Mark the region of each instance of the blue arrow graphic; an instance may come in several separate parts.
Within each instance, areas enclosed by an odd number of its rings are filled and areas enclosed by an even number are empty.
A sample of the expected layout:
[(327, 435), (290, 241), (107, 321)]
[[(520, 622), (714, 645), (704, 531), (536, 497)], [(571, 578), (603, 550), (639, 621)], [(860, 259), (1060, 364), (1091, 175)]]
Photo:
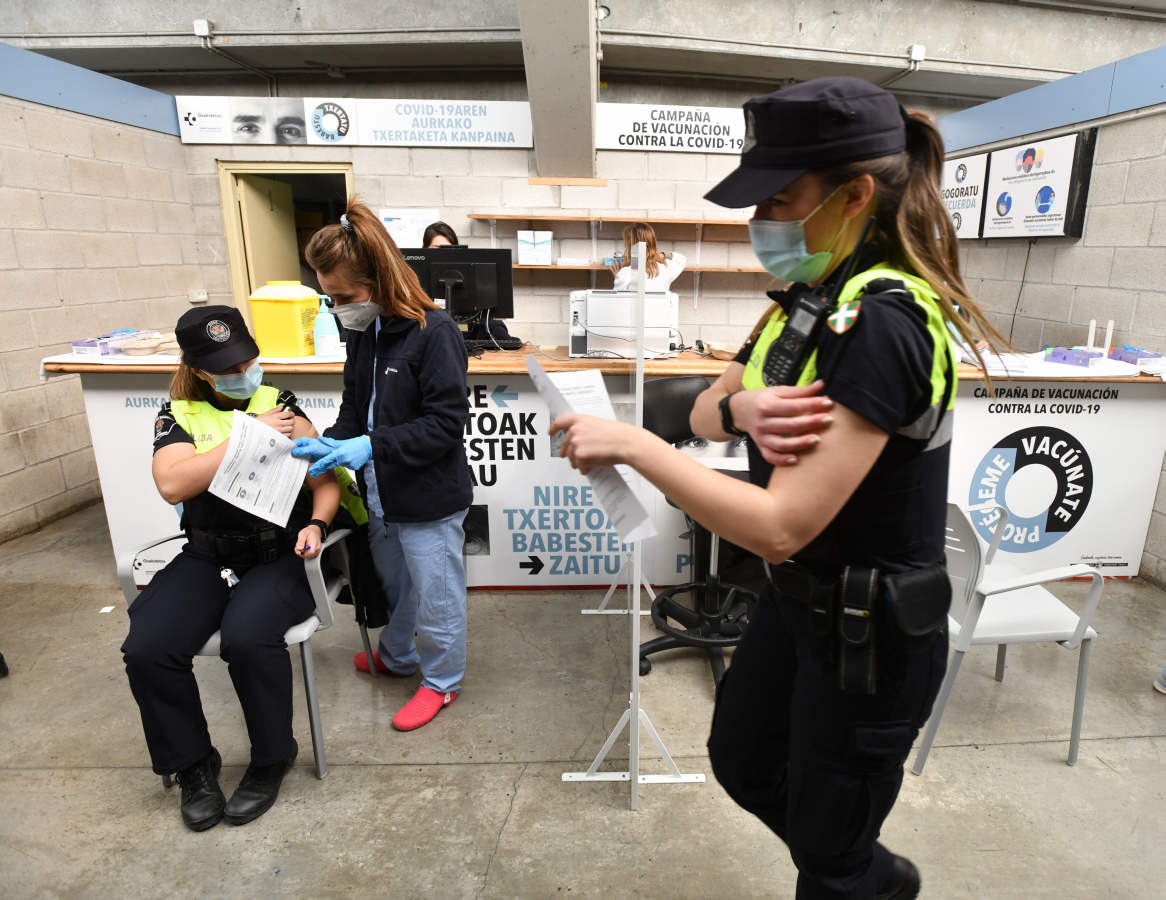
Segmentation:
[(505, 392), (506, 384), (500, 384), (491, 392), (491, 397), (496, 406), (503, 408), (508, 408), (507, 400), (517, 400), (518, 396), (517, 392)]

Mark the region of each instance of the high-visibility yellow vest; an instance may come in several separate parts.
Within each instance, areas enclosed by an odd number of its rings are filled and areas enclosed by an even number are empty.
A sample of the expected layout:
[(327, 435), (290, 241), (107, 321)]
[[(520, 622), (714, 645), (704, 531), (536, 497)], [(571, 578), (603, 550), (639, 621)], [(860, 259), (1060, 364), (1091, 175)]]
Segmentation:
[[(933, 344), (932, 366), (930, 375), (931, 401), (927, 410), (913, 422), (901, 427), (897, 433), (906, 437), (921, 440), (931, 437), (927, 449), (937, 448), (951, 439), (953, 416), (941, 414), (954, 407), (957, 382), (954, 371), (955, 352), (941, 309), (938, 296), (928, 282), (883, 263), (850, 278), (843, 287), (838, 298), (839, 306), (861, 295), (868, 284), (878, 279), (890, 279), (902, 283), (906, 294), (925, 311), (928, 332)], [(767, 387), (761, 372), (770, 347), (786, 325), (786, 313), (779, 306), (771, 315), (756, 340), (742, 375), (742, 387), (748, 391)], [(800, 386), (809, 384), (817, 378), (817, 348), (813, 349), (796, 383)]]
[[(193, 438), (196, 454), (208, 452), (230, 437), (234, 410), (220, 410), (208, 402), (200, 400), (171, 400), (170, 407), (174, 420)], [(368, 515), (355, 482), (344, 467), (337, 467), (333, 471), (341, 485), (341, 504), (349, 513), (358, 525), (368, 522)], [(243, 412), (252, 415), (258, 415), (273, 409), (277, 404), (280, 391), (273, 387), (262, 384), (250, 398)]]

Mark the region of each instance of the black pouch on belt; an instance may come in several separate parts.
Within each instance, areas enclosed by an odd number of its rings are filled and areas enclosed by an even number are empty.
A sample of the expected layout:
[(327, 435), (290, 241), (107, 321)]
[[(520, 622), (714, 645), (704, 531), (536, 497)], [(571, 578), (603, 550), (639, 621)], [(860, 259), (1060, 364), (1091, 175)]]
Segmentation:
[(880, 585), (880, 570), (864, 567), (849, 566), (844, 569), (838, 587), (839, 681), (841, 690), (848, 693), (873, 694), (876, 690), (876, 661), (875, 614)]
[(279, 558), (284, 543), (283, 530), (276, 526), (272, 525), (261, 528), (256, 531), (257, 551), (258, 561), (262, 563), (270, 563)]
[(935, 635), (946, 622), (951, 599), (951, 587), (945, 568), (941, 565), (884, 576), (883, 580), (892, 619), (907, 652), (922, 650), (929, 646)]

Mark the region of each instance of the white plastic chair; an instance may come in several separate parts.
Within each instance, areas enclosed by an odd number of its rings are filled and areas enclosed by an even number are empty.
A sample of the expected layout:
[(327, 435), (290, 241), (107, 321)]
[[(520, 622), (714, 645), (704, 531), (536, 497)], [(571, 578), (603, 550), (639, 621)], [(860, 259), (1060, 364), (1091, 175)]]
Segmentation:
[[(921, 774), (965, 653), (972, 645), (997, 644), (996, 681), (1003, 681), (1006, 650), (1009, 643), (1056, 642), (1068, 649), (1080, 649), (1068, 760), (1069, 766), (1077, 762), (1091, 641), (1098, 635), (1090, 625), (1099, 602), (1104, 582), (1102, 574), (1095, 568), (1078, 563), (1032, 573), (1017, 574), (1006, 571), (1005, 566), (991, 566), (1008, 521), (1007, 511), (997, 507), (1000, 517), (985, 557), (976, 533), (960, 506), (948, 503), (946, 550), (947, 567), (952, 586), (952, 606), (949, 616), (949, 633), (955, 652), (949, 664), (911, 772)], [(1080, 616), (1040, 585), (1058, 580), (1091, 576), (1092, 586)]]
[[(283, 637), (287, 645), (299, 644), (317, 778), (324, 778), (327, 771), (311, 643), (312, 634), (331, 626), (334, 620), (332, 605), (343, 588), (350, 583), (349, 560), (343, 539), (350, 533), (350, 529), (337, 529), (328, 535), (318, 556), (304, 561), (305, 571), (315, 604), (315, 613), (289, 629)], [(118, 559), (118, 575), (127, 603), (131, 605), (156, 572), (178, 553), (186, 539), (184, 534), (178, 533), (150, 542)], [(220, 656), (220, 632), (216, 631), (197, 653), (201, 656)], [(326, 554), (329, 558), (331, 572), (326, 578), (322, 564)], [(163, 782), (168, 788), (171, 783), (171, 775), (163, 775)]]

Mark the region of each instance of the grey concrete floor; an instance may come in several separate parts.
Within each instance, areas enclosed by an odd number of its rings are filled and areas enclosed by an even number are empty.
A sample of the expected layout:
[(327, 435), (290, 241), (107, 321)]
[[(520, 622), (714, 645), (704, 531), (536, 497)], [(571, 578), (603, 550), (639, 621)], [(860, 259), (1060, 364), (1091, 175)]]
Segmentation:
[[(273, 810), (252, 824), (192, 834), (180, 823), (177, 790), (166, 791), (152, 773), (118, 649), (127, 627), (102, 508), (97, 505), (0, 547), (0, 647), (12, 670), (0, 683), (0, 897), (246, 897), (262, 895), (475, 898), (590, 896), (664, 898), (792, 897), (795, 872), (782, 845), (758, 822), (735, 806), (711, 778), (704, 746), (714, 695), (705, 659), (683, 650), (658, 657), (653, 673), (642, 681), (643, 705), (683, 771), (709, 774), (708, 784), (642, 786), (638, 811), (630, 811), (627, 783), (564, 784), (560, 773), (585, 769), (627, 705), (630, 647), (627, 617), (580, 616), (579, 609), (597, 604), (600, 592), (471, 592), (469, 668), (464, 694), (431, 724), (413, 733), (395, 733), (388, 720), (415, 689), (415, 679), (369, 679), (351, 669), (360, 638), (345, 607), (336, 626), (314, 638), (329, 771), (323, 782), (314, 777), (297, 658), (295, 727), (302, 753)], [(1014, 646), (1004, 683), (994, 682), (992, 649), (972, 650), (963, 669), (923, 776), (906, 775), (900, 799), (884, 829), (884, 841), (920, 865), (926, 898), (1158, 898), (1166, 881), (1166, 698), (1150, 688), (1156, 669), (1166, 661), (1166, 593), (1136, 581), (1108, 583), (1098, 617), (1079, 765), (1065, 766), (1077, 655), (1053, 646)], [(200, 658), (195, 664), (211, 733), (225, 760), (222, 782), (229, 795), (249, 754), (242, 719), (223, 663)], [(1073, 605), (1084, 599), (1085, 585), (1064, 584), (1055, 591)], [(623, 736), (611, 754), (612, 768), (627, 769), (627, 741)], [(646, 745), (642, 770), (663, 771)]]

